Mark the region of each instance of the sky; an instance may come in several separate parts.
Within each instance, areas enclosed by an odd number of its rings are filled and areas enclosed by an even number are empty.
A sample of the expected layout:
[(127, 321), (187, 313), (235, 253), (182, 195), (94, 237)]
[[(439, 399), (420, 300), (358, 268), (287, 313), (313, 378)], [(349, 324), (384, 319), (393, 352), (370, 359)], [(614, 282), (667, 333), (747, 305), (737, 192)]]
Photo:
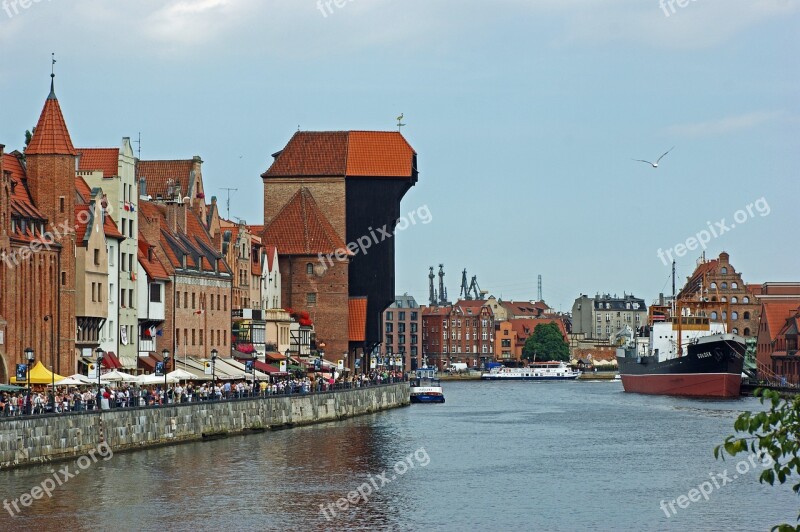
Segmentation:
[[(411, 224), (397, 235), (397, 291), (427, 302), (427, 267), (444, 263), (449, 297), (457, 297), (462, 269), (477, 277), (480, 288), (500, 298), (524, 300), (537, 298), (537, 276), (542, 275), (544, 300), (564, 312), (581, 293), (633, 293), (649, 302), (670, 289), (670, 255), (677, 261), (678, 283), (691, 273), (703, 250), (709, 259), (726, 250), (746, 282), (800, 281), (800, 248), (796, 243), (800, 116), (800, 35), (800, 0), (680, 0), (544, 0), (443, 1), (419, 0), (197, 0), (139, 0), (132, 2), (89, 0), (0, 1), (0, 141), (9, 151), (23, 147), (24, 131), (35, 125), (49, 89), (51, 53), (56, 52), (56, 92), (76, 147), (118, 146), (122, 137), (141, 138), (142, 159), (202, 158), (206, 194), (226, 198), (224, 187), (233, 187), (230, 215), (258, 224), (264, 216), (261, 175), (296, 130), (397, 130), (396, 116), (404, 114), (402, 132), (418, 154), (419, 182), (403, 199), (401, 213), (428, 209), (431, 222)], [(656, 168), (632, 159), (654, 160), (674, 146)]]

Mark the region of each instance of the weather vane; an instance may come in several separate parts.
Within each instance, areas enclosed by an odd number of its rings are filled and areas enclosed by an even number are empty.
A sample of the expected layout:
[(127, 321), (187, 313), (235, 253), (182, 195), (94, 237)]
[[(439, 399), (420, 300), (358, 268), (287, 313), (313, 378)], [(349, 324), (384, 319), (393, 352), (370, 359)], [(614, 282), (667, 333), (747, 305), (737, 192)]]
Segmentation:
[(57, 62), (54, 57), (55, 53), (51, 53), (51, 77), (54, 77), (54, 66), (56, 63)]
[(406, 125), (407, 124), (402, 123), (403, 117), (404, 117), (404, 113), (402, 113), (397, 117), (398, 125), (398, 131), (400, 131), (402, 127)]

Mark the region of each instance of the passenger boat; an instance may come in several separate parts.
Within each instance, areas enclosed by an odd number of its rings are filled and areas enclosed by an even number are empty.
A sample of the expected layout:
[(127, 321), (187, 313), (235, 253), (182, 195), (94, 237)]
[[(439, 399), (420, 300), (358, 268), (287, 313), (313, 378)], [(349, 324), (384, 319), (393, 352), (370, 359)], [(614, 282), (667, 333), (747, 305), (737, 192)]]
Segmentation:
[(486, 380), (544, 380), (548, 381), (555, 380), (575, 380), (580, 374), (580, 372), (571, 368), (563, 362), (538, 362), (526, 367), (519, 368), (495, 367), (488, 372), (481, 375), (481, 379)]
[(436, 375), (436, 368), (430, 368), (427, 367), (416, 370), (416, 376), (412, 379), (410, 387), (410, 399), (411, 403), (444, 403), (445, 400), (440, 382)]

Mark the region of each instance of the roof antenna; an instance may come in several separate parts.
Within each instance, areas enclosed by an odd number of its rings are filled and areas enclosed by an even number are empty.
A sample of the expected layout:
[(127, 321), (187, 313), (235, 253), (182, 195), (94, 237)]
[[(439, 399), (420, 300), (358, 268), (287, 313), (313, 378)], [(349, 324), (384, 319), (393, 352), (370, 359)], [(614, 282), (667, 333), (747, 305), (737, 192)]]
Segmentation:
[(238, 189), (236, 188), (226, 188), (222, 187), (221, 189), (227, 191), (227, 199), (226, 203), (227, 211), (227, 219), (230, 220), (230, 195), (231, 191), (238, 191)]
[(138, 140), (134, 141), (137, 145), (138, 159), (141, 160), (141, 132), (139, 132), (138, 135)]
[(403, 117), (404, 117), (404, 113), (401, 113), (397, 118), (397, 123), (398, 121), (397, 127), (398, 125), (398, 131), (401, 131), (401, 128), (407, 124), (402, 123)]

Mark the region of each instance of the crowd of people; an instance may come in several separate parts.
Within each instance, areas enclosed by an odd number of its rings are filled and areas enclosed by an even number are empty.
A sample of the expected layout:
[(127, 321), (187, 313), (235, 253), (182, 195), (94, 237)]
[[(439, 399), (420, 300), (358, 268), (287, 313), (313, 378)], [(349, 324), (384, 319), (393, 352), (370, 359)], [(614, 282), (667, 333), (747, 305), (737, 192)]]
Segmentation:
[(172, 385), (138, 386), (131, 384), (121, 384), (114, 386), (105, 383), (99, 388), (87, 385), (52, 391), (46, 389), (26, 391), (17, 393), (0, 392), (0, 416), (7, 417), (111, 409), (115, 408), (148, 407), (203, 401), (219, 401), (271, 396), (278, 395), (319, 393), (384, 384), (406, 380), (406, 376), (402, 372), (374, 371), (370, 373), (336, 379), (320, 375), (302, 376), (279, 379), (270, 382), (249, 380), (206, 382), (189, 382)]

